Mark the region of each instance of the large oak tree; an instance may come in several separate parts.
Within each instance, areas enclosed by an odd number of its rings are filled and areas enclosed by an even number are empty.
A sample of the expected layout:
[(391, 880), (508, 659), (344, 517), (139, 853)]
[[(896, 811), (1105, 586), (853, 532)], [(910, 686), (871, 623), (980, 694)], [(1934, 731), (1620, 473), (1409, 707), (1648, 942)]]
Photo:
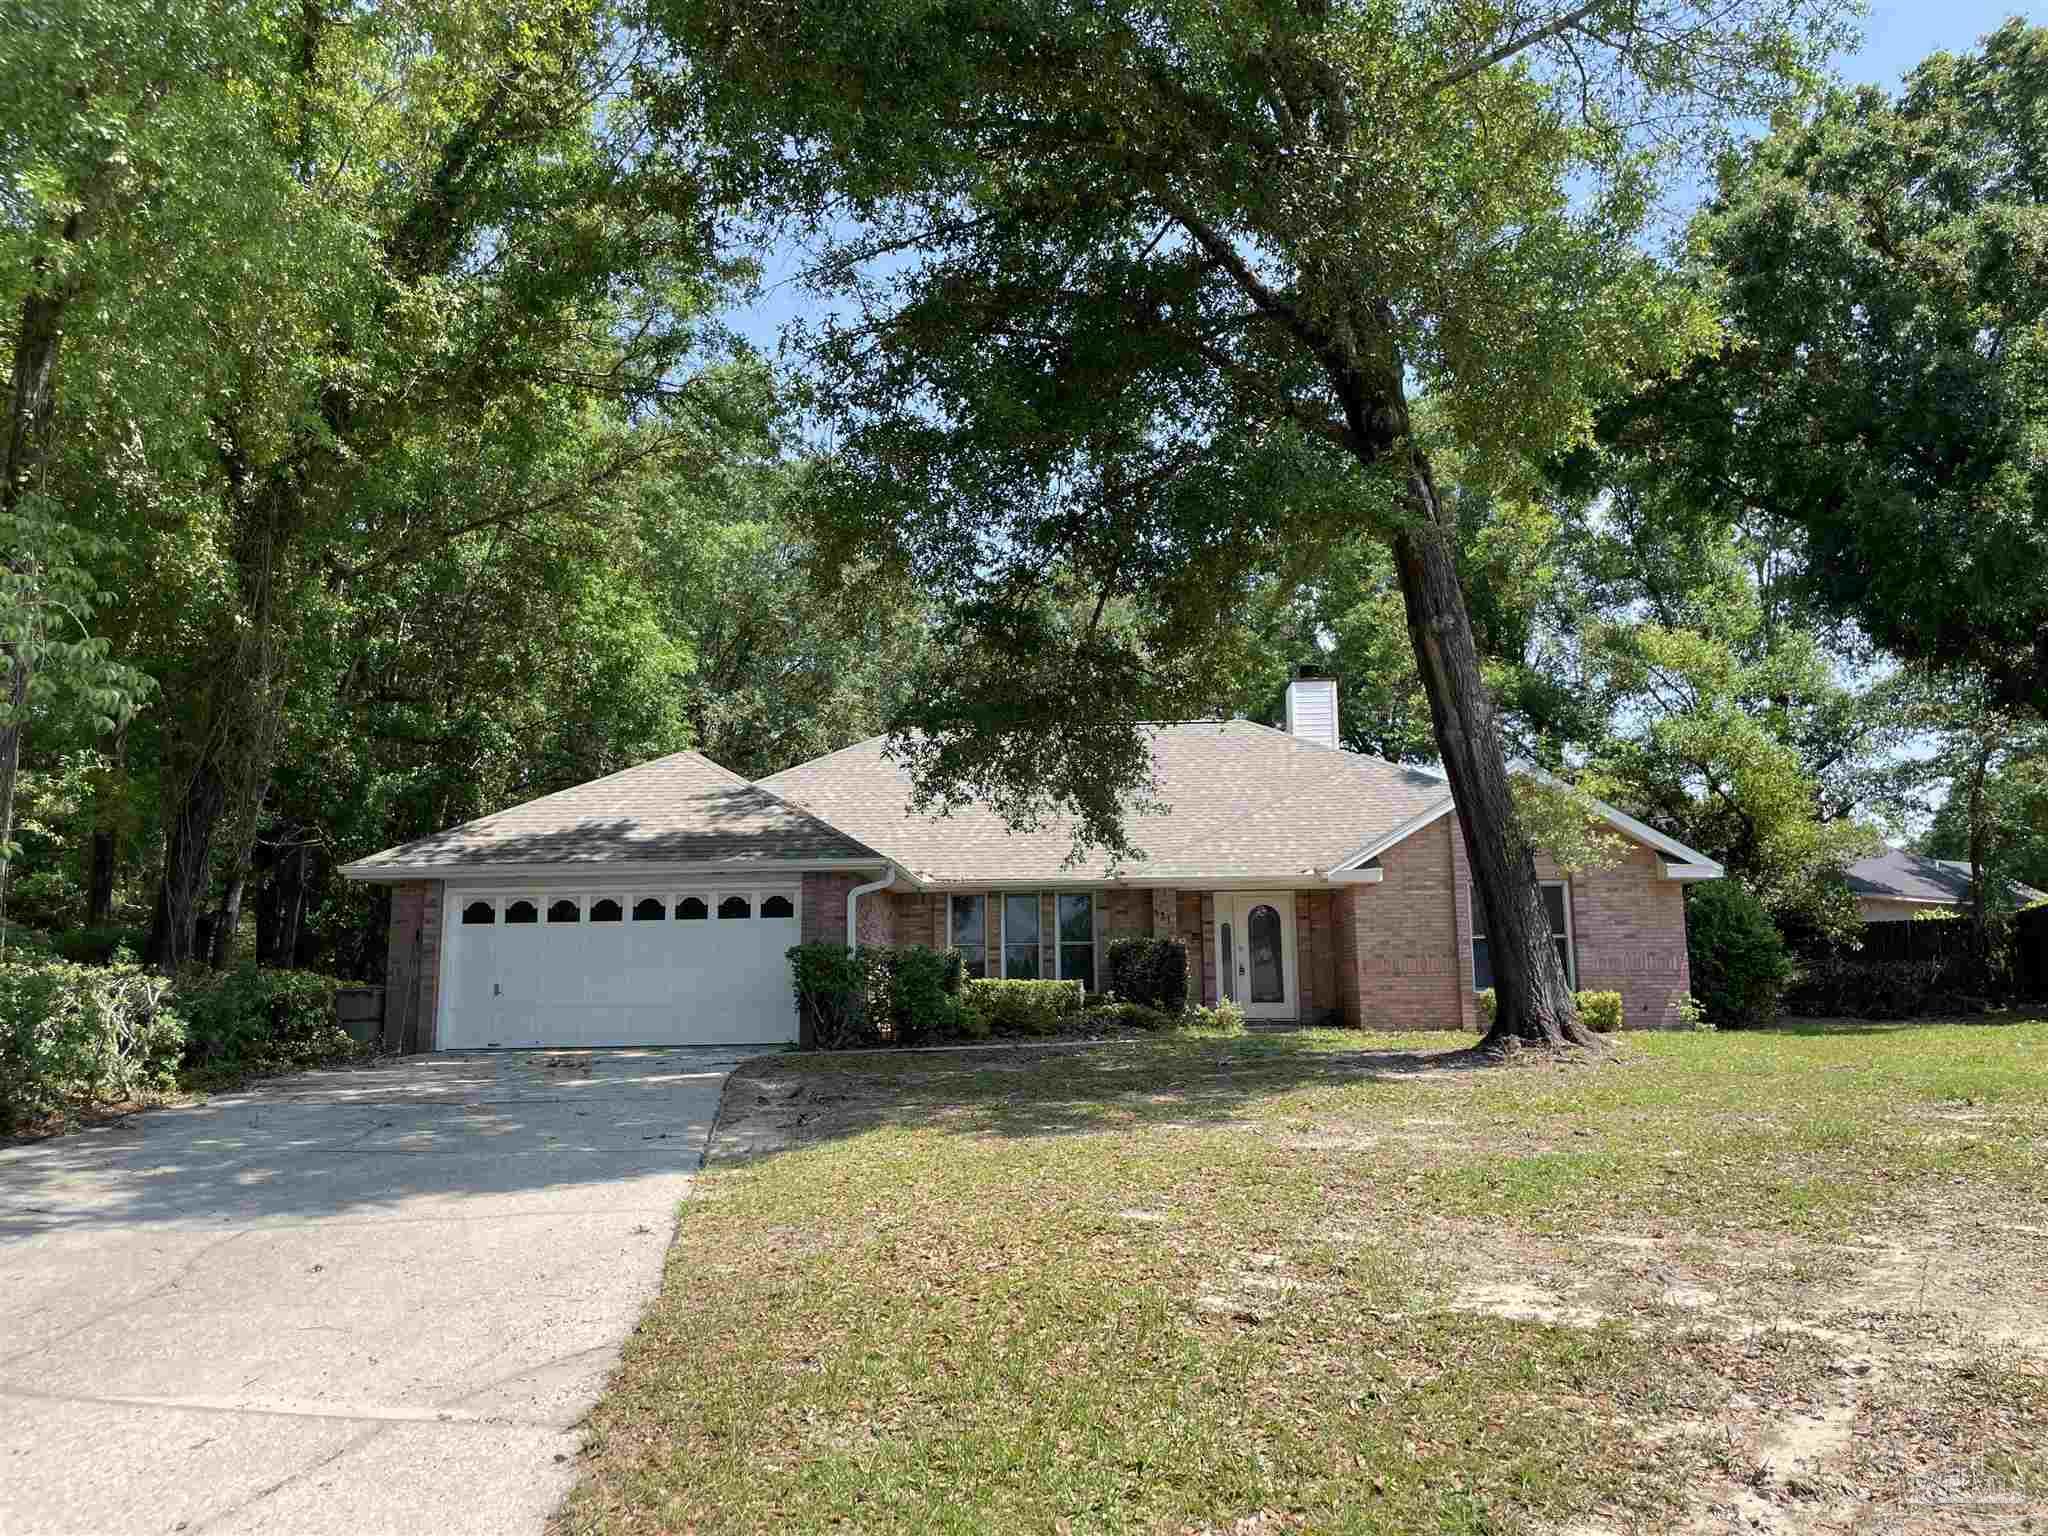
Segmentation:
[(927, 802), (983, 795), (1021, 822), (1064, 811), (1087, 840), (1127, 851), (1151, 771), (1141, 721), (1199, 709), (1231, 669), (1231, 618), (1254, 577), (1300, 575), (1345, 537), (1370, 532), (1391, 549), (1438, 751), (1451, 782), (1494, 950), (1499, 1010), (1491, 1041), (1584, 1039), (1548, 934), (1457, 567), (1456, 524), (1431, 454), (1454, 441), (1472, 481), (1582, 433), (1590, 399), (1621, 384), (1625, 369), (1675, 366), (1699, 333), (1691, 307), (1670, 297), (1640, 247), (1659, 167), (1727, 121), (1784, 108), (1837, 37), (1832, 0), (1514, 0), (1479, 4), (1332, 0), (658, 0), (652, 10), (687, 53), (665, 96), (671, 125), (724, 147), (730, 187), (765, 217), (799, 224), (818, 257), (808, 275), (837, 308), (809, 337), (838, 454), (839, 522), (849, 552), (886, 552), (948, 601), (953, 662), (928, 674), (898, 736)]

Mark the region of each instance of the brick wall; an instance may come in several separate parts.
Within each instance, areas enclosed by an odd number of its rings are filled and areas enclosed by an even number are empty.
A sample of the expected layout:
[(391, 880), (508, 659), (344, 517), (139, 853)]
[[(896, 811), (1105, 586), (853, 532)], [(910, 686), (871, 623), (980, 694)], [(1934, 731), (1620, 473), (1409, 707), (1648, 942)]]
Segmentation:
[[(1363, 1028), (1399, 1030), (1469, 1027), (1469, 952), (1461, 969), (1458, 959), (1460, 929), (1456, 893), (1451, 819), (1447, 817), (1421, 830), (1382, 854), (1383, 880), (1379, 884), (1342, 887), (1334, 917), (1337, 947), (1348, 973), (1337, 986), (1345, 1022)], [(1456, 850), (1456, 863), (1462, 863), (1462, 847)]]
[(436, 1048), (435, 1036), (444, 885), (439, 880), (397, 883), (392, 890), (388, 930), (384, 1048), (397, 1052), (431, 1051)]
[(1338, 935), (1336, 929), (1336, 892), (1300, 891), (1295, 896), (1296, 953), (1298, 976), (1299, 1018), (1304, 1024), (1329, 1025), (1343, 1021), (1338, 982)]
[[(1578, 988), (1618, 991), (1623, 995), (1625, 1026), (1632, 1028), (1677, 1027), (1679, 1001), (1690, 989), (1682, 883), (1662, 879), (1658, 872), (1661, 854), (1633, 844), (1627, 857), (1613, 866), (1579, 872), (1571, 880)], [(1539, 876), (1557, 877), (1548, 860), (1539, 859)]]

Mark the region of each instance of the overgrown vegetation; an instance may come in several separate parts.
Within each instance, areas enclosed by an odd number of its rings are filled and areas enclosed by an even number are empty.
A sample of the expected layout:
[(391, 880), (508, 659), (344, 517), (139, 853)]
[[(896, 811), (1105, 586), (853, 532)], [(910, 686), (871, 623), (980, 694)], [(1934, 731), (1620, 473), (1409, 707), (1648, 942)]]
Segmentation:
[(100, 964), (18, 953), (0, 965), (0, 1134), (65, 1122), (96, 1108), (149, 1103), (183, 1088), (228, 1084), (253, 1074), (345, 1061), (363, 1052), (334, 1021), (335, 980), (310, 973), (242, 968), (218, 974), (194, 967), (171, 979), (136, 964), (131, 956)]

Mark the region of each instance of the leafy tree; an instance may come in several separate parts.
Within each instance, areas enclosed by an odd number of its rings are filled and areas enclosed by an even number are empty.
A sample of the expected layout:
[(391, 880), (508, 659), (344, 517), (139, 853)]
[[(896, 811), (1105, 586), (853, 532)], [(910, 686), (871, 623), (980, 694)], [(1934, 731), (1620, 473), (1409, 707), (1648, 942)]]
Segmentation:
[(1912, 791), (1941, 802), (1928, 841), (1968, 863), (1973, 888), (1968, 910), (1978, 954), (1991, 954), (1993, 928), (2013, 907), (2012, 885), (2030, 864), (2040, 864), (2048, 835), (2048, 797), (2043, 797), (2043, 764), (2048, 762), (2048, 723), (2028, 708), (2011, 703), (1991, 679), (1975, 672), (1920, 668), (1909, 672), (1899, 691), (1900, 701), (1931, 751), (1904, 761), (1897, 772)]
[(2048, 478), (2039, 449), (2048, 425), (2048, 272), (2040, 257), (2048, 167), (2048, 30), (2013, 19), (1969, 51), (1932, 55), (1894, 96), (1874, 87), (1831, 92), (1809, 116), (1788, 121), (1722, 169), (1717, 197), (1691, 232), (1700, 278), (1723, 317), (1722, 345), (1673, 384), (1646, 391), (1635, 410), (1705, 501), (1765, 510), (1800, 530), (1803, 579), (1837, 611), (1898, 656), (1975, 668), (2013, 700), (2048, 708)]
[[(1127, 850), (1124, 813), (1150, 782), (1138, 721), (1216, 700), (1221, 634), (1261, 572), (1296, 578), (1348, 538), (1370, 533), (1390, 549), (1416, 659), (1496, 947), (1500, 1002), (1493, 1040), (1584, 1038), (1546, 930), (1457, 563), (1457, 527), (1434, 468), (1442, 438), (1460, 443), (1473, 484), (1570, 439), (1625, 365), (1678, 362), (1697, 330), (1638, 249), (1654, 162), (1712, 120), (1783, 107), (1836, 33), (1825, 1), (1702, 7), (1666, 0), (1513, 6), (1231, 3), (1079, 5), (1037, 0), (875, 7), (838, 0), (792, 8), (759, 0), (659, 0), (653, 12), (691, 52), (665, 101), (672, 123), (704, 126), (744, 194), (770, 212), (806, 219), (826, 252), (813, 275), (851, 309), (812, 338), (835, 426), (845, 545), (896, 560), (947, 602), (960, 662), (933, 672), (900, 721), (914, 771), (930, 797), (980, 792), (1017, 820), (1070, 811), (1084, 840)], [(1130, 598), (1144, 601), (1135, 625), (1105, 623)], [(1418, 430), (1415, 395), (1430, 399), (1435, 435)]]

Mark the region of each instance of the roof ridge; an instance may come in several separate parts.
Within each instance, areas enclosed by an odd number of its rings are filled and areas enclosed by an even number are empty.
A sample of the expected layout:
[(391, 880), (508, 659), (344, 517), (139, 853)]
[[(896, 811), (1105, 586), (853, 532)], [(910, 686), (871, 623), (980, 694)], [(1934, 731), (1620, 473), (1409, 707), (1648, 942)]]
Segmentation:
[[(882, 732), (861, 739), (813, 758), (807, 759), (765, 776), (761, 780), (751, 781), (755, 787), (764, 788), (767, 780), (827, 762), (836, 757), (877, 742), (885, 741), (890, 733)], [(777, 792), (766, 790), (772, 794)]]

